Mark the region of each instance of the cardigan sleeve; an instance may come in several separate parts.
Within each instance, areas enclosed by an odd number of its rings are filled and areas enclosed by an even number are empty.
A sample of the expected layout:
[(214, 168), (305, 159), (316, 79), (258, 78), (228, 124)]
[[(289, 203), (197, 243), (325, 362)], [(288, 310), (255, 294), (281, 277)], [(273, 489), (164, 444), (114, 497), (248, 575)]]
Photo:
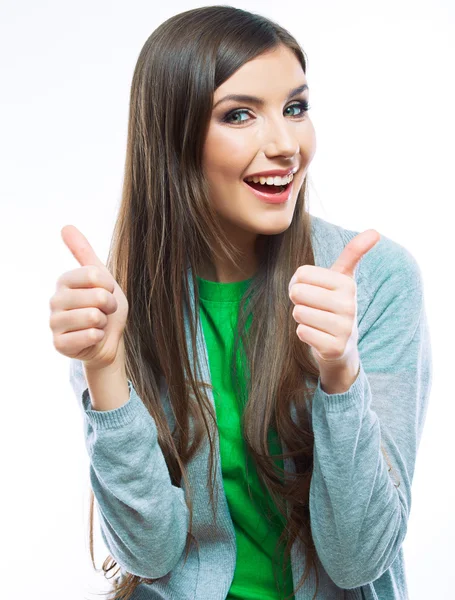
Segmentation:
[(411, 506), (411, 487), (417, 454), (428, 405), (432, 376), (432, 358), (430, 337), (424, 302), (422, 274), (415, 258), (403, 247), (382, 235), (381, 241), (360, 262), (360, 282), (369, 292), (358, 314), (360, 371), (349, 390), (340, 394), (327, 394), (321, 388), (319, 379), (312, 405), (312, 423), (314, 435), (314, 466), (310, 489), (310, 514), (312, 535), (318, 555), (325, 569), (337, 586), (346, 589), (359, 587), (377, 579), (392, 565), (405, 539)]
[(89, 392), (81, 360), (70, 359), (70, 381), (83, 412), (85, 443), (90, 461), (90, 481), (97, 505), (102, 537), (111, 555), (122, 568), (133, 574), (146, 578), (159, 578), (170, 572), (180, 559), (186, 543), (189, 515), (189, 510), (185, 502), (183, 489), (172, 485), (168, 469), (158, 441), (156, 423), (137, 394), (132, 382), (128, 380), (130, 395), (126, 404), (112, 410), (98, 411), (92, 409)]

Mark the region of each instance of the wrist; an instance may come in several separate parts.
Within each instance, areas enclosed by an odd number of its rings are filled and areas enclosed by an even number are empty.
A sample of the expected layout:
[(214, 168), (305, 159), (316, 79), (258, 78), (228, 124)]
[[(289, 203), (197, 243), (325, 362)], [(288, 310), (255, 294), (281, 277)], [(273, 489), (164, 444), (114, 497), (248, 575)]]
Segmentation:
[(94, 363), (89, 361), (87, 363), (83, 362), (85, 372), (93, 374), (98, 373), (108, 373), (112, 374), (116, 373), (120, 371), (126, 371), (125, 366), (126, 362), (125, 357), (125, 351), (123, 337), (119, 342), (116, 354), (114, 359), (107, 363), (97, 362)]
[(320, 386), (323, 391), (328, 394), (339, 394), (344, 393), (349, 390), (360, 374), (360, 357), (359, 357), (342, 365), (333, 365), (320, 369)]
[(85, 378), (89, 391), (92, 409), (98, 411), (103, 411), (110, 410), (121, 407), (129, 400), (130, 394), (125, 363), (120, 361), (102, 368), (85, 368)]

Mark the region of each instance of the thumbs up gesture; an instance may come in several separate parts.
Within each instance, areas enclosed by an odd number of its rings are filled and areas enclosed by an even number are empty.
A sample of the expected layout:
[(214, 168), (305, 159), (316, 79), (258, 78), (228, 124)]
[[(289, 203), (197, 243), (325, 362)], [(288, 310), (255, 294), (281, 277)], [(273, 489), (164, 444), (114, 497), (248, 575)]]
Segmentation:
[(101, 369), (124, 359), (124, 346), (123, 335), (128, 313), (128, 302), (123, 292), (107, 268), (100, 260), (87, 240), (77, 228), (70, 224), (62, 228), (61, 233), (64, 242), (81, 266), (61, 275), (57, 282), (56, 291), (50, 300), (50, 327), (53, 333), (53, 343), (57, 351), (68, 357), (83, 360), (85, 367), (92, 369)]
[(356, 266), (363, 256), (377, 244), (381, 235), (373, 228), (356, 235), (345, 247), (330, 269), (309, 265), (299, 266), (289, 285), (289, 297), (295, 305), (292, 315), (295, 321), (299, 323), (296, 333), (300, 340), (309, 344), (313, 355), (320, 368), (321, 375), (334, 372), (333, 366), (339, 374), (342, 367), (351, 367), (355, 362), (359, 367), (357, 316), (357, 288), (354, 276)]

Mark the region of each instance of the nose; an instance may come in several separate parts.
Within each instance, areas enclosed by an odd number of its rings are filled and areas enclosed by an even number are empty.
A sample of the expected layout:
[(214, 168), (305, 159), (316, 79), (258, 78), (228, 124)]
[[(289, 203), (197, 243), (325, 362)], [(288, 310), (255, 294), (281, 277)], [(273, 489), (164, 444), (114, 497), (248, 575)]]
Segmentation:
[(265, 144), (264, 149), (265, 155), (269, 157), (276, 156), (283, 156), (288, 158), (292, 158), (299, 152), (300, 146), (295, 130), (295, 124), (282, 121), (284, 120), (275, 120), (270, 125), (265, 133)]

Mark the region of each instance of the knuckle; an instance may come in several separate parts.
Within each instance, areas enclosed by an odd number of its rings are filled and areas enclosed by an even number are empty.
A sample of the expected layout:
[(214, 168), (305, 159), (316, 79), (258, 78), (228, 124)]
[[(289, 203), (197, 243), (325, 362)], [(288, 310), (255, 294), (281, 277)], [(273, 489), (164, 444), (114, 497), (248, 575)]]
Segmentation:
[(99, 309), (98, 309), (94, 307), (90, 309), (89, 314), (89, 320), (90, 324), (94, 325), (98, 325), (101, 321), (101, 315)]
[(308, 265), (302, 265), (298, 267), (295, 274), (298, 276), (296, 277), (304, 277), (307, 272), (308, 272)]
[(348, 304), (347, 313), (350, 317), (354, 317), (356, 312), (356, 304), (352, 301)]
[(57, 323), (57, 313), (53, 312), (50, 316), (49, 322), (51, 329), (54, 329), (56, 327)]
[(69, 273), (69, 272), (66, 271), (59, 276), (56, 283), (56, 287), (58, 288), (63, 286), (64, 285)]
[(62, 336), (54, 336), (53, 341), (54, 346), (57, 351), (59, 351), (59, 352), (64, 350), (64, 345), (63, 343)]
[(96, 328), (92, 328), (88, 330), (88, 336), (90, 341), (96, 342), (98, 337), (98, 329)]
[(95, 299), (98, 305), (105, 306), (108, 302), (108, 296), (107, 298), (108, 293), (105, 289), (97, 288), (95, 292)]
[(62, 302), (64, 298), (62, 292), (58, 292), (53, 295), (49, 300), (49, 308), (51, 312), (55, 312), (60, 310), (62, 305)]
[(349, 337), (351, 335), (352, 331), (352, 324), (351, 322), (347, 322), (345, 326), (343, 332), (345, 336), (345, 337)]
[(351, 315), (352, 308), (352, 304), (351, 300), (344, 300), (342, 303), (342, 310), (344, 315)]
[(92, 286), (96, 286), (99, 281), (99, 276), (98, 269), (95, 265), (91, 265), (87, 267), (86, 272), (87, 279), (88, 281)]

